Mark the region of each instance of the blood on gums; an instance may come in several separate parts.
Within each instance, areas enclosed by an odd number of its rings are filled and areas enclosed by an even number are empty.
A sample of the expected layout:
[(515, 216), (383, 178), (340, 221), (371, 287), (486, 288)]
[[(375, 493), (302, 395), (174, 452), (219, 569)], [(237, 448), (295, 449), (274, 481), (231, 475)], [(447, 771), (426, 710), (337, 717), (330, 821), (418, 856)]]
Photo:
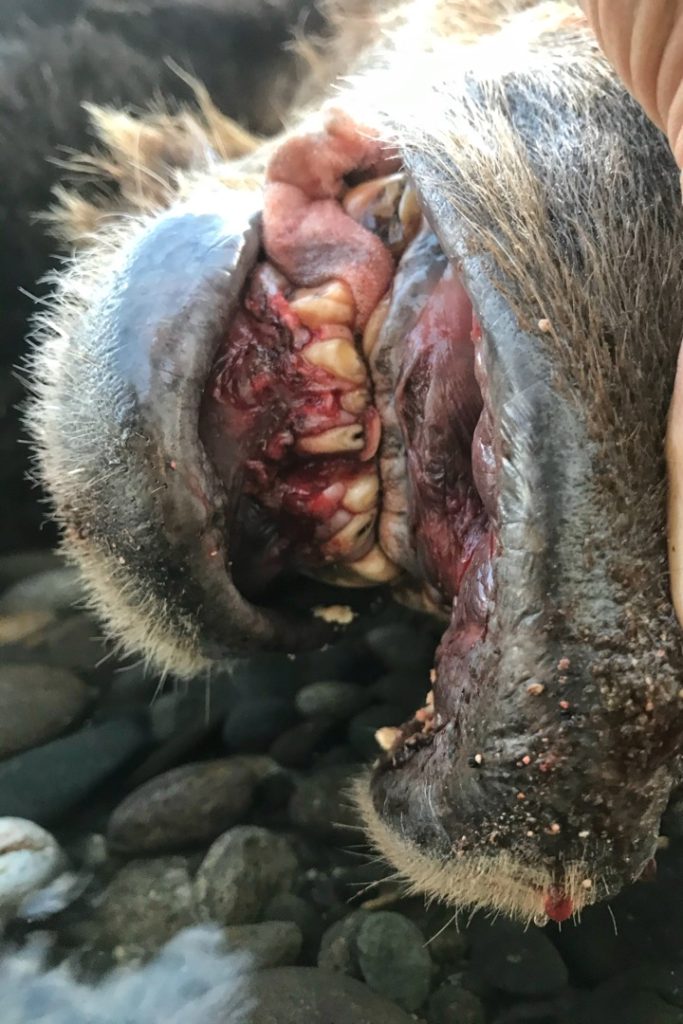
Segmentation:
[(574, 911), (574, 906), (572, 900), (566, 895), (562, 889), (556, 886), (551, 886), (546, 895), (544, 901), (544, 910), (548, 917), (554, 922), (559, 923), (569, 919), (572, 915)]

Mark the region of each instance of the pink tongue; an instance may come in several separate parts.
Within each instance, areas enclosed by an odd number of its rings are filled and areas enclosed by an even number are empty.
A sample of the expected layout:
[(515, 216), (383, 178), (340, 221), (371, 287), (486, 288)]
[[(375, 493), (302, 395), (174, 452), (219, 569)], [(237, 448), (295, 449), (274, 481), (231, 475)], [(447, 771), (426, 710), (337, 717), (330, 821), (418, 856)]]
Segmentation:
[(269, 257), (292, 282), (300, 286), (314, 286), (332, 278), (340, 278), (348, 284), (355, 298), (357, 317), (356, 327), (362, 330), (376, 305), (389, 286), (394, 270), (392, 256), (379, 239), (348, 216), (338, 202), (344, 186), (344, 175), (357, 170), (385, 171), (387, 163), (393, 161), (376, 138), (363, 133), (344, 115), (332, 114), (322, 133), (292, 137), (277, 150), (268, 167), (263, 219), (265, 248)]

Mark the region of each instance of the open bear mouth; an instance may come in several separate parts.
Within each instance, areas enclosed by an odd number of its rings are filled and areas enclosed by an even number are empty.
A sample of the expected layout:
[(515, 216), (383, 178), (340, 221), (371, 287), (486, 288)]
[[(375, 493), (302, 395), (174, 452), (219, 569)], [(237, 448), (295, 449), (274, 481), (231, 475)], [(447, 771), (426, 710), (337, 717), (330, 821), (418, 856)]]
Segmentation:
[[(469, 657), (485, 636), (493, 595), (493, 562), (496, 550), (496, 464), (501, 446), (495, 445), (480, 347), (483, 335), (456, 266), (446, 258), (405, 170), (392, 170), (397, 158), (337, 114), (320, 136), (297, 138), (280, 150), (270, 170), (265, 203), (262, 246), (216, 354), (203, 397), (200, 420), (200, 439), (228, 490), (239, 495), (232, 508), (229, 559), (234, 584), (251, 602), (267, 601), (269, 586), (283, 574), (306, 574), (346, 588), (390, 584), (400, 598), (448, 621), (442, 644), (459, 687), (438, 687), (404, 727), (379, 729), (378, 743), (395, 763), (453, 719), (466, 688)], [(320, 185), (329, 164), (335, 176)]]

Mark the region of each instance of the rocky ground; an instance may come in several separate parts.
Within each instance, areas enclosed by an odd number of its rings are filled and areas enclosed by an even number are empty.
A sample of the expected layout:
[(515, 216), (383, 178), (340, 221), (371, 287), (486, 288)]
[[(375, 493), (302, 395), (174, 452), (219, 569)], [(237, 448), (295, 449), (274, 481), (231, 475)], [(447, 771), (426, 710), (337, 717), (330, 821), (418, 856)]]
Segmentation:
[[(145, 962), (165, 949), (154, 970), (167, 972), (161, 994), (141, 1017), (126, 1009), (125, 1021), (162, 1021), (177, 1020), (259, 1024), (486, 1024), (678, 1024), (683, 1016), (683, 806), (669, 808), (656, 881), (639, 883), (611, 903), (586, 911), (580, 924), (523, 929), (502, 919), (473, 918), (404, 895), (400, 885), (365, 846), (347, 795), (349, 783), (375, 753), (375, 728), (399, 723), (423, 699), (435, 638), (428, 625), (404, 613), (381, 611), (362, 636), (306, 658), (256, 657), (210, 679), (183, 686), (162, 682), (139, 664), (120, 664), (98, 638), (97, 625), (79, 608), (79, 581), (53, 555), (41, 552), (0, 557), (0, 916), (7, 923), (0, 965), (0, 1001), (18, 991), (8, 1021), (123, 1022), (112, 988), (82, 989), (63, 1014), (50, 1016), (50, 1006), (64, 997), (63, 981), (56, 987), (26, 968), (24, 958), (33, 956), (36, 931), (47, 935), (49, 965), (69, 959), (76, 981), (93, 985), (112, 969)], [(237, 953), (247, 955), (249, 1001), (241, 1010), (215, 1000)], [(2, 818), (25, 818), (47, 829), (19, 835), (2, 832)], [(127, 994), (157, 991), (148, 974), (127, 976)], [(192, 1014), (211, 997), (214, 1014)], [(233, 961), (220, 959), (219, 947), (232, 951)], [(209, 923), (220, 930), (197, 932), (195, 926)]]

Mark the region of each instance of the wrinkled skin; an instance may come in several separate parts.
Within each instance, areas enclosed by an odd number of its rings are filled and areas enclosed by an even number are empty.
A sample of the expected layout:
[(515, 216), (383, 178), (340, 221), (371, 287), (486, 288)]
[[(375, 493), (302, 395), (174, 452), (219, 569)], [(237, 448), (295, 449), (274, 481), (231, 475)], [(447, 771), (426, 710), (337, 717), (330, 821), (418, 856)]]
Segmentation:
[[(60, 282), (35, 363), (39, 384), (30, 421), (68, 550), (82, 568), (96, 605), (123, 641), (184, 675), (234, 652), (257, 648), (302, 649), (335, 634), (307, 604), (309, 577), (344, 585), (334, 600), (346, 606), (356, 585), (378, 584), (445, 622), (429, 700), (401, 730), (381, 731), (382, 754), (356, 793), (371, 839), (416, 888), (460, 905), (493, 907), (526, 919), (563, 919), (639, 877), (654, 855), (661, 814), (681, 772), (683, 651), (667, 590), (662, 437), (683, 320), (680, 277), (682, 228), (677, 171), (665, 139), (615, 80), (574, 7), (550, 2), (517, 14), (497, 33), (498, 4), (481, 4), (465, 13), (454, 3), (441, 5), (440, 36), (413, 24), (367, 59), (365, 71), (325, 114), (305, 120), (277, 145), (249, 153), (229, 167), (189, 159), (168, 207), (102, 232)], [(369, 198), (375, 180), (388, 175), (380, 200)]]

